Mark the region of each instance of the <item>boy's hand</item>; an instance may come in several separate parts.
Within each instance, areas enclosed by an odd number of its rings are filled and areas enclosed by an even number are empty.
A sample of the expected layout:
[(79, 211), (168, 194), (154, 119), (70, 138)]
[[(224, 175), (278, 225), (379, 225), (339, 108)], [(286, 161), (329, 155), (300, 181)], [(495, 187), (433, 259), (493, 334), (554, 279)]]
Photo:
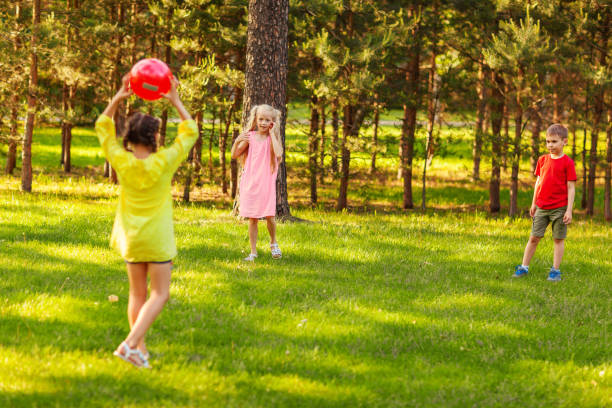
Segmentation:
[(570, 224), (572, 220), (572, 213), (568, 208), (565, 213), (563, 217), (563, 220), (564, 224)]
[(535, 215), (537, 208), (538, 207), (534, 204), (532, 204), (532, 206), (530, 208), (529, 212), (531, 217), (533, 218)]

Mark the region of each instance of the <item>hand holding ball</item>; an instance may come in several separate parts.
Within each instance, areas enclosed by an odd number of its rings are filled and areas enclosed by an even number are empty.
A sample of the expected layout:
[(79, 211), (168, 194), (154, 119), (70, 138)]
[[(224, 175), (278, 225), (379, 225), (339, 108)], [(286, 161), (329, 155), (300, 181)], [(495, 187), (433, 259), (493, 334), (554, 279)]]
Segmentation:
[(130, 86), (134, 93), (143, 99), (151, 101), (158, 99), (170, 91), (173, 76), (169, 68), (164, 62), (154, 58), (144, 59), (136, 63), (132, 68), (130, 72)]

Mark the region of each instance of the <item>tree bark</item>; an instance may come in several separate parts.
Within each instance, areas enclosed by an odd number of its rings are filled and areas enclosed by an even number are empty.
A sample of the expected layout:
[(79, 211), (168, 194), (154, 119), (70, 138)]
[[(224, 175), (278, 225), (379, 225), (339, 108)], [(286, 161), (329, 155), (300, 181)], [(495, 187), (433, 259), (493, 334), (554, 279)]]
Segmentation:
[(509, 217), (515, 217), (518, 213), (518, 182), (520, 165), (521, 149), (521, 141), (523, 126), (523, 115), (522, 100), (521, 100), (524, 87), (523, 83), (524, 79), (523, 69), (519, 66), (518, 75), (518, 85), (516, 90), (515, 109), (514, 115), (515, 133), (513, 144), (512, 169), (511, 178), (510, 196)]
[(318, 147), (319, 137), (318, 133), (319, 119), (319, 114), (318, 99), (316, 95), (312, 95), (310, 107), (311, 111), (309, 137), (309, 163), (310, 187), (310, 194), (311, 204), (317, 204), (317, 170)]
[(286, 91), (287, 81), (288, 53), (288, 20), (289, 0), (249, 0), (248, 13), (247, 44), (242, 124), (246, 123), (246, 118), (252, 106), (265, 103), (273, 106), (281, 111), (281, 118), (280, 129), (283, 148), (283, 155), (278, 171), (276, 187), (277, 203), (276, 215), (280, 219), (290, 219), (291, 215), (288, 201), (285, 142), (285, 131), (287, 110), (286, 105), (287, 95)]
[[(12, 175), (17, 163), (17, 147), (19, 140), (18, 135), (18, 130), (20, 90), (20, 86), (15, 85), (15, 90), (11, 98), (10, 130), (8, 145), (6, 168), (5, 167), (6, 174)], [(21, 6), (20, 2), (16, 2), (15, 9), (15, 31), (16, 33), (20, 31), (20, 26), (19, 21), (21, 13)], [(19, 36), (15, 35), (13, 43), (13, 49), (16, 55), (21, 47)]]
[(38, 64), (38, 56), (37, 52), (38, 38), (38, 33), (40, 22), (41, 0), (32, 0), (33, 9), (32, 10), (32, 30), (30, 48), (30, 71), (28, 91), (28, 110), (26, 118), (25, 132), (23, 140), (22, 157), (21, 191), (32, 192), (32, 155), (31, 151), (35, 118), (37, 109)]
[(208, 152), (208, 160), (209, 180), (212, 185), (214, 182), (213, 152), (212, 154), (215, 131), (216, 114), (216, 110), (213, 110), (212, 123), (211, 131), (209, 135)]
[(608, 106), (607, 117), (608, 122), (607, 133), (606, 163), (605, 173), (604, 204), (604, 216), (607, 221), (612, 221), (612, 209), (611, 205), (612, 185), (612, 107)]
[(376, 101), (374, 107), (374, 126), (372, 140), (371, 162), (370, 169), (370, 174), (376, 173), (376, 163), (378, 147), (378, 135), (380, 116), (380, 108), (378, 100), (378, 97), (376, 97)]
[(407, 94), (408, 99), (403, 107), (404, 116), (403, 118), (401, 140), (401, 165), (400, 167), (403, 180), (403, 209), (410, 209), (414, 208), (412, 190), (412, 172), (417, 111), (419, 104), (420, 45), (418, 38), (419, 32), (416, 28), (414, 34), (414, 43), (408, 71), (406, 73)]
[(540, 136), (542, 125), (542, 118), (540, 114), (539, 110), (536, 106), (535, 108), (533, 126), (532, 130), (531, 147), (531, 155), (530, 159), (531, 167), (531, 173), (534, 174), (540, 154)]
[(584, 121), (581, 159), (582, 163), (582, 184), (581, 207), (582, 209), (586, 209), (587, 205), (587, 162), (587, 148), (586, 150), (587, 135), (588, 121), (590, 109), (589, 108), (589, 100), (590, 96), (589, 89), (589, 81), (586, 82), (585, 91)]
[[(434, 145), (434, 128), (438, 113), (438, 88), (436, 68), (436, 61), (437, 51), (434, 45), (430, 59), (430, 65), (428, 83), (428, 93), (429, 97), (427, 114), (428, 114), (427, 132), (423, 166), (421, 200), (421, 210), (426, 211), (426, 187), (427, 167), (433, 157)], [(434, 6), (437, 11), (437, 1)]]
[(325, 166), (324, 162), (325, 156), (325, 149), (326, 119), (325, 106), (324, 102), (320, 104), (320, 134), (321, 132), (320, 139), (320, 153), (319, 176), (319, 180), (320, 184), (324, 184), (324, 178), (325, 172), (324, 170)]
[(480, 180), (480, 167), (482, 148), (484, 133), (484, 118), (486, 103), (486, 78), (484, 65), (483, 61), (479, 61), (477, 88), (478, 101), (477, 105), (475, 134), (472, 152), (473, 156), (473, 167), (472, 178), (474, 182)]
[[(170, 22), (174, 11), (173, 7), (169, 7), (167, 11), (166, 29), (165, 38), (165, 44), (164, 61), (169, 67), (171, 63), (172, 51), (170, 43), (172, 36), (172, 34)], [(159, 133), (159, 145), (164, 147), (167, 134), (168, 111), (166, 107), (161, 114), (161, 121)]]
[[(595, 183), (598, 161), (598, 138), (604, 111), (605, 86), (601, 83), (596, 90), (593, 111), (594, 114), (591, 135), (591, 142), (589, 158), (588, 190), (586, 215), (594, 215), (595, 189)], [(608, 41), (610, 26), (609, 27), (610, 14), (608, 12), (604, 14), (605, 17), (601, 24), (602, 29), (601, 33), (599, 64), (600, 67), (606, 67), (607, 61)]]
[(339, 137), (338, 139), (339, 131), (339, 123), (338, 104), (338, 100), (333, 100), (331, 107), (332, 119), (331, 123), (332, 127), (332, 132), (331, 155), (331, 168), (335, 176), (337, 177), (339, 169), (338, 166), (338, 145)]
[[(231, 179), (231, 195), (232, 199), (236, 199), (238, 192), (238, 186), (239, 180), (238, 173), (239, 169), (238, 167), (238, 163), (236, 159), (231, 159), (230, 163)], [(232, 146), (240, 133), (238, 127), (233, 127)]]
[(350, 158), (351, 154), (350, 147), (350, 142), (352, 138), (357, 136), (365, 115), (365, 109), (362, 107), (358, 109), (355, 105), (346, 105), (343, 110), (343, 136), (341, 142), (341, 161), (340, 182), (339, 193), (336, 208), (339, 211), (346, 209), (348, 205), (347, 192), (348, 194), (348, 186), (350, 175)]
[(493, 73), (494, 86), (492, 92), (490, 103), (490, 118), (492, 133), (492, 141), (491, 146), (492, 150), (491, 161), (491, 175), (489, 185), (489, 208), (491, 213), (499, 213), (501, 207), (500, 202), (500, 188), (501, 160), (502, 146), (503, 142), (501, 132), (502, 123), (504, 115), (504, 111), (505, 99), (502, 90), (504, 86), (504, 81), (502, 77), (499, 73)]

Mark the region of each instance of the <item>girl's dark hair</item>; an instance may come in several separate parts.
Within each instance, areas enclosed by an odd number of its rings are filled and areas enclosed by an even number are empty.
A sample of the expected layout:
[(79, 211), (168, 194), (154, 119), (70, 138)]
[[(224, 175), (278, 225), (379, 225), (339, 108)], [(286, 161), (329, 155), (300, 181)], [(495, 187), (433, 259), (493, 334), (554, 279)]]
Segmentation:
[(159, 120), (149, 115), (138, 112), (136, 112), (129, 117), (126, 130), (123, 139), (123, 144), (125, 149), (128, 150), (128, 143), (133, 145), (138, 144), (152, 147), (153, 152), (157, 151), (156, 135), (159, 129)]

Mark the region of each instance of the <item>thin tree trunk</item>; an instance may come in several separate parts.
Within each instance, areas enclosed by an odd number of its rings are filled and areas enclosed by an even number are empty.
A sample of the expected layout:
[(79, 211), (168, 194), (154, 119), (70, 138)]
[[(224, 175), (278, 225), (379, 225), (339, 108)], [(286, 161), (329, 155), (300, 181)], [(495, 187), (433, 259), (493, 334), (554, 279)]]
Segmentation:
[(417, 111), (419, 104), (420, 44), (417, 37), (419, 31), (415, 30), (415, 42), (412, 56), (409, 68), (406, 74), (406, 80), (408, 87), (408, 99), (403, 107), (404, 114), (402, 127), (401, 142), (401, 170), (403, 181), (403, 209), (412, 209), (414, 206), (412, 192), (412, 172)]
[(518, 213), (518, 184), (520, 163), (521, 151), (521, 142), (523, 122), (523, 110), (521, 100), (523, 89), (523, 82), (524, 76), (522, 68), (519, 66), (518, 77), (519, 86), (517, 86), (516, 93), (515, 110), (514, 117), (515, 133), (513, 147), (511, 182), (510, 194), (509, 217), (515, 217)]
[(374, 125), (372, 141), (371, 162), (370, 170), (370, 174), (376, 173), (376, 163), (378, 148), (378, 135), (380, 116), (380, 108), (377, 96), (374, 108)]
[(227, 195), (228, 191), (227, 168), (226, 162), (226, 158), (227, 140), (229, 134), (229, 130), (232, 120), (234, 112), (236, 105), (237, 99), (234, 99), (234, 102), (231, 106), (228, 114), (222, 117), (225, 119), (225, 129), (222, 128), (221, 123), (219, 127), (220, 131), (219, 153), (221, 168), (222, 188), (222, 192)]
[(505, 92), (505, 102), (503, 106), (504, 110), (503, 115), (503, 132), (502, 155), (502, 166), (505, 171), (507, 169), (510, 137), (509, 132), (509, 118), (510, 114), (509, 109), (510, 104), (508, 99), (509, 91), (509, 87), (506, 83), (504, 94)]
[(331, 168), (335, 176), (337, 176), (339, 171), (338, 162), (338, 145), (339, 137), (338, 139), (339, 131), (339, 125), (338, 104), (338, 100), (333, 100), (331, 107), (332, 119), (331, 123), (332, 127), (332, 133), (331, 156)]
[(358, 135), (360, 129), (365, 115), (365, 110), (362, 106), (359, 110), (356, 106), (348, 105), (343, 108), (343, 136), (341, 142), (341, 163), (340, 182), (339, 193), (336, 208), (339, 211), (346, 209), (348, 205), (347, 192), (348, 194), (348, 185), (350, 177), (350, 158), (351, 154), (350, 147), (350, 140)]
[(486, 76), (483, 62), (479, 61), (477, 88), (478, 101), (477, 105), (475, 134), (472, 152), (473, 158), (473, 167), (472, 178), (474, 182), (480, 180), (480, 167), (482, 148), (484, 133), (484, 118), (486, 103)]
[(538, 160), (540, 155), (540, 136), (542, 125), (542, 118), (540, 114), (539, 110), (536, 106), (534, 114), (534, 119), (532, 131), (531, 146), (531, 155), (530, 159), (531, 167), (531, 173), (534, 174), (536, 169)]
[(201, 177), (204, 170), (202, 167), (202, 158), (203, 136), (203, 113), (200, 109), (196, 114), (196, 119), (198, 130), (199, 135), (194, 146), (195, 147), (194, 154), (194, 160), (196, 164), (196, 186), (201, 186)]
[[(170, 21), (172, 17), (174, 11), (173, 7), (169, 7), (167, 11), (166, 31), (165, 40), (165, 46), (164, 61), (167, 65), (171, 64), (172, 51), (170, 43), (172, 34), (170, 27)], [(168, 111), (167, 109), (164, 109), (161, 114), (161, 121), (159, 133), (159, 145), (164, 146), (166, 141), (167, 133)]]
[(501, 130), (504, 114), (505, 99), (502, 90), (504, 86), (504, 81), (500, 73), (493, 73), (494, 86), (492, 92), (490, 103), (490, 118), (492, 133), (491, 175), (489, 185), (489, 208), (491, 213), (499, 213), (501, 208), (500, 201), (500, 195), (501, 157), (503, 141), (502, 139)]
[(316, 95), (312, 95), (310, 107), (311, 111), (309, 139), (309, 163), (310, 187), (310, 194), (311, 204), (317, 204), (317, 169), (318, 147), (318, 138), (319, 114), (318, 99)]
[(288, 22), (289, 0), (249, 0), (248, 13), (247, 44), (242, 124), (246, 123), (246, 117), (252, 106), (264, 103), (270, 104), (281, 111), (281, 118), (280, 129), (283, 152), (282, 159), (279, 165), (276, 185), (277, 205), (276, 214), (279, 219), (292, 219), (288, 201), (285, 141), (285, 130), (287, 114), (286, 103), (287, 95), (286, 91), (287, 81), (288, 53)]
[(21, 190), (28, 192), (32, 192), (32, 155), (31, 151), (34, 125), (37, 108), (37, 98), (38, 72), (38, 56), (37, 52), (38, 38), (38, 33), (40, 22), (41, 0), (32, 0), (32, 29), (30, 47), (31, 52), (30, 57), (30, 71), (28, 91), (28, 112), (26, 117), (25, 134), (23, 139), (22, 156)]
[(213, 172), (214, 174), (213, 156), (212, 149), (213, 151), (213, 146), (215, 131), (216, 114), (216, 110), (213, 110), (212, 124), (211, 131), (209, 135), (208, 152), (208, 158), (209, 180), (212, 185), (214, 181)]
[(589, 82), (587, 81), (585, 89), (585, 104), (583, 130), (582, 151), (581, 155), (582, 167), (582, 184), (581, 207), (582, 209), (586, 209), (587, 205), (587, 169), (586, 165), (587, 159), (587, 151), (586, 147), (587, 137), (587, 130), (590, 110), (589, 105), (589, 100), (590, 96), (589, 89)]
[[(238, 175), (239, 168), (238, 167), (238, 161), (235, 159), (231, 159), (230, 165), (231, 169), (231, 195), (232, 199), (237, 199), (239, 178)], [(233, 128), (232, 145), (233, 145), (237, 137), (238, 137), (240, 133), (239, 128), (235, 127)]]
[(606, 162), (605, 174), (604, 201), (604, 216), (607, 221), (612, 221), (612, 209), (611, 205), (612, 185), (612, 107), (608, 106), (607, 117), (608, 122), (607, 133)]
[(10, 134), (7, 155), (6, 174), (12, 175), (13, 172), (16, 166), (17, 156), (17, 150), (18, 138), (17, 134), (18, 130), (18, 111), (17, 107), (18, 103), (18, 96), (16, 92), (12, 99), (13, 102), (11, 110), (11, 115)]
[[(430, 58), (430, 65), (428, 81), (428, 94), (429, 96), (427, 113), (428, 117), (426, 143), (424, 155), (424, 159), (422, 179), (421, 209), (424, 213), (426, 209), (426, 184), (427, 166), (433, 156), (433, 148), (434, 142), (433, 137), (433, 133), (438, 110), (438, 89), (436, 69), (436, 59), (437, 51), (434, 39), (434, 44)], [(434, 4), (434, 15), (437, 15), (437, 1)], [(434, 37), (436, 34), (434, 31)]]
[(324, 103), (320, 103), (320, 114), (321, 120), (320, 131), (321, 135), (320, 140), (320, 162), (319, 166), (320, 172), (319, 170), (320, 181), (319, 179), (320, 184), (324, 184), (325, 166), (324, 167), (325, 151), (325, 140), (326, 122), (326, 118), (325, 107)]

